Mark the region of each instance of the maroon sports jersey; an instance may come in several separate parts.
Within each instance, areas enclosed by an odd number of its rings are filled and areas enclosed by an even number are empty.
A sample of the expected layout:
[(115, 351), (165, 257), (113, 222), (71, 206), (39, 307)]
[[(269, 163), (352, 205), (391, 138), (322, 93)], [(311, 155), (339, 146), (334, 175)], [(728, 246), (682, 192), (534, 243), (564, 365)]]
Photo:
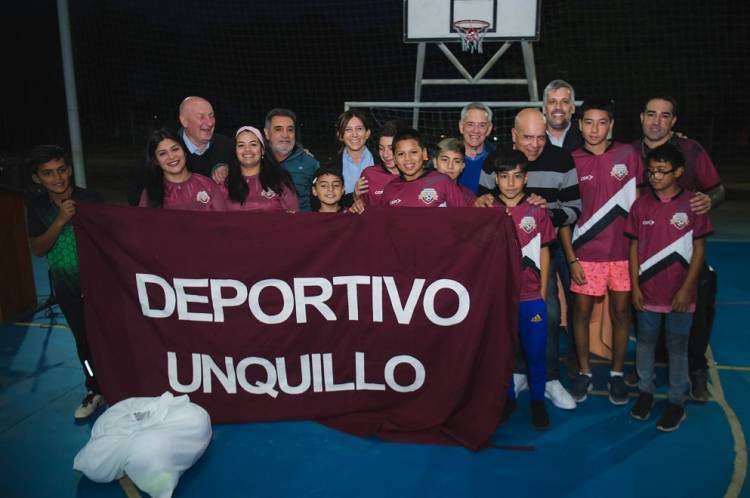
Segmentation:
[[(699, 143), (694, 140), (686, 138), (681, 138), (674, 135), (669, 141), (678, 147), (683, 154), (686, 162), (684, 172), (677, 182), (680, 187), (687, 190), (705, 192), (714, 188), (721, 184), (721, 180), (715, 166), (707, 153)], [(633, 146), (640, 148), (642, 156), (644, 160), (650, 149), (641, 141), (636, 141)]]
[(282, 186), (282, 193), (280, 195), (270, 189), (263, 190), (258, 174), (253, 176), (242, 176), (249, 187), (248, 195), (244, 203), (236, 202), (229, 198), (228, 191), (224, 184), (221, 185), (221, 189), (227, 200), (227, 210), (232, 211), (272, 211), (276, 210), (295, 211), (299, 211), (299, 204), (296, 192), (285, 185)]
[(395, 178), (399, 178), (398, 174), (391, 174), (386, 168), (381, 165), (375, 165), (365, 168), (361, 173), (360, 178), (365, 178), (368, 182), (368, 191), (360, 197), (366, 205), (380, 205), (380, 201), (384, 191), (385, 185), (389, 183)]
[(381, 200), (381, 205), (389, 207), (467, 207), (463, 193), (457, 184), (448, 176), (433, 170), (412, 181), (407, 181), (399, 177), (386, 184)]
[(511, 215), (521, 250), (522, 264), (521, 286), (520, 301), (541, 299), (541, 248), (556, 241), (556, 234), (550, 218), (546, 210), (528, 203), (525, 198), (515, 206), (511, 207), (504, 204), (501, 199), (495, 199), (494, 207), (502, 209)]
[(628, 240), (623, 234), (626, 219), (631, 206), (636, 198), (638, 185), (643, 177), (643, 165), (640, 155), (632, 146), (622, 143), (612, 142), (603, 154), (595, 155), (581, 147), (572, 153), (576, 168), (582, 203), (582, 211), (574, 228), (572, 238), (576, 256), (584, 261), (594, 262), (617, 261), (628, 260)]
[(459, 184), (458, 185), (462, 192), (464, 197), (465, 205), (468, 206), (473, 206), (476, 199), (475, 192), (463, 185)]
[[(693, 251), (693, 240), (709, 235), (713, 230), (708, 216), (695, 214), (690, 208), (689, 202), (692, 192), (686, 190), (682, 191), (670, 199), (663, 201), (651, 191), (645, 192), (632, 206), (626, 225), (625, 235), (638, 239), (639, 282), (644, 300), (644, 308), (650, 311), (666, 313), (671, 311), (671, 303), (676, 293), (685, 281)], [(694, 311), (697, 288), (693, 290), (690, 311)]]
[[(164, 179), (164, 201), (162, 207), (168, 209), (198, 211), (227, 211), (227, 203), (224, 194), (218, 185), (209, 178), (202, 175), (193, 173), (186, 182), (174, 183)], [(146, 190), (143, 190), (138, 207), (148, 207), (148, 202)]]

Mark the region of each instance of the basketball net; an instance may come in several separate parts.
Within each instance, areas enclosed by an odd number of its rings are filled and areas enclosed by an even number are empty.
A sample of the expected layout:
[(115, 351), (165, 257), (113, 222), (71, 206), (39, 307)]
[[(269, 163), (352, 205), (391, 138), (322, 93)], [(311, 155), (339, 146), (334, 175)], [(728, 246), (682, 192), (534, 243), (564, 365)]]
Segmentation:
[(488, 21), (468, 19), (470, 20), (463, 20), (455, 21), (453, 25), (458, 32), (461, 39), (463, 52), (482, 53), (482, 42), (487, 30), (491, 26)]

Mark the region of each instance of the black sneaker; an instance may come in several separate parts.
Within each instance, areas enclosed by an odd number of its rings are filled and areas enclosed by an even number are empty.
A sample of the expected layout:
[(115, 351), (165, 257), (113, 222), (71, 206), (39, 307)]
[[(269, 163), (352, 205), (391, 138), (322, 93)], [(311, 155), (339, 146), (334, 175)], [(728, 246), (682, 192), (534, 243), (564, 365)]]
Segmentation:
[(531, 400), (531, 415), (532, 423), (535, 429), (540, 431), (547, 430), (549, 426), (550, 422), (548, 414), (546, 408), (545, 402), (542, 398), (542, 400)]
[(579, 371), (579, 367), (577, 358), (575, 354), (569, 352), (565, 358), (565, 363), (567, 374), (570, 379), (575, 379)]
[(679, 427), (682, 421), (686, 419), (686, 413), (683, 407), (670, 402), (668, 402), (665, 410), (657, 425), (657, 429), (666, 432), (676, 431)]
[(654, 399), (653, 394), (642, 392), (639, 396), (630, 413), (632, 417), (639, 420), (644, 421), (648, 419), (650, 415), (650, 411), (653, 405)]
[(609, 389), (609, 399), (612, 404), (619, 405), (627, 404), (629, 400), (627, 387), (624, 382), (623, 376), (611, 376), (609, 380), (608, 391)]
[(707, 387), (707, 370), (697, 370), (690, 373), (690, 382), (691, 386), (690, 391), (690, 396), (694, 401), (701, 402), (707, 402), (709, 399), (709, 393)]
[(507, 399), (502, 411), (501, 416), (500, 423), (502, 424), (506, 422), (514, 412), (516, 408), (517, 404), (517, 399)]
[(573, 381), (569, 389), (569, 392), (573, 398), (577, 403), (581, 403), (587, 399), (587, 394), (593, 389), (592, 380), (590, 376), (579, 373), (577, 377)]
[(635, 370), (633, 370), (625, 375), (624, 378), (624, 384), (630, 387), (637, 387), (639, 381), (637, 373)]

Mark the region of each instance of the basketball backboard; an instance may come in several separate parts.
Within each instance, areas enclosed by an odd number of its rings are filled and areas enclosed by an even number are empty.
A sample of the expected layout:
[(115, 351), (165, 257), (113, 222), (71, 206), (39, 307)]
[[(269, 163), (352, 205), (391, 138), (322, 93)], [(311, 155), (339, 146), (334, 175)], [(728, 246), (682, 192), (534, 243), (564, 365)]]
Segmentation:
[(489, 25), (484, 36), (485, 41), (498, 40), (510, 41), (515, 40), (537, 40), (539, 35), (540, 0), (404, 0), (404, 42), (461, 42), (460, 34), (453, 23), (463, 20), (487, 21)]

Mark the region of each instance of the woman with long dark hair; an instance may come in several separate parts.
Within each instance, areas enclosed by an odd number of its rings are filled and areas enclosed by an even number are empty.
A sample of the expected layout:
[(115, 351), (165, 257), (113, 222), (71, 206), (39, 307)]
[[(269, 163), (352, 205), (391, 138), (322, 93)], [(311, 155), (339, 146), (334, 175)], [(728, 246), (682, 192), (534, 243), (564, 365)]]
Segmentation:
[(193, 174), (187, 169), (184, 145), (177, 134), (169, 128), (161, 128), (152, 132), (147, 141), (146, 153), (148, 166), (146, 187), (141, 196), (138, 206), (199, 211), (226, 211), (225, 198), (219, 187), (210, 179), (199, 174)]
[(300, 209), (295, 189), (290, 175), (275, 159), (273, 154), (265, 154), (265, 144), (262, 134), (257, 128), (250, 126), (241, 126), (235, 134), (235, 158), (230, 162), (228, 175), (223, 188), (227, 194), (228, 200), (228, 210), (235, 211), (279, 210), (296, 212)]

